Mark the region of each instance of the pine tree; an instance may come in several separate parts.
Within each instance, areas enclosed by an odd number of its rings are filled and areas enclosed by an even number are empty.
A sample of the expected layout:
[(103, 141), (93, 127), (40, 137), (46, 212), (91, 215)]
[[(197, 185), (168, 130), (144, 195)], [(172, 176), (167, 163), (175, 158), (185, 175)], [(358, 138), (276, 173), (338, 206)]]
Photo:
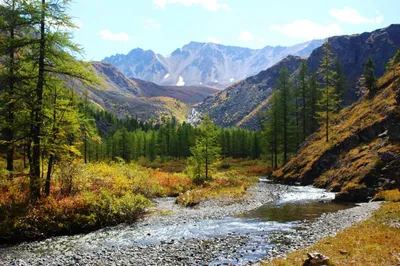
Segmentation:
[(195, 146), (190, 149), (192, 154), (188, 161), (188, 170), (196, 182), (201, 183), (210, 179), (212, 170), (215, 163), (220, 157), (221, 149), (218, 138), (219, 134), (219, 130), (215, 126), (207, 114), (204, 119), (199, 126), (199, 133), (197, 137)]
[(317, 88), (317, 79), (315, 74), (312, 74), (309, 80), (309, 89), (308, 96), (309, 100), (308, 103), (307, 118), (309, 122), (308, 133), (308, 134), (312, 134), (313, 133), (317, 130), (319, 126), (317, 118), (317, 104), (319, 100), (319, 91)]
[(276, 88), (271, 97), (271, 102), (269, 108), (267, 112), (267, 121), (265, 127), (265, 135), (267, 144), (269, 148), (269, 151), (271, 155), (271, 160), (272, 168), (276, 169), (278, 166), (278, 162), (279, 140), (279, 135), (281, 135), (280, 128), (281, 130), (281, 117), (279, 105), (280, 100), (278, 99), (279, 95)]
[(307, 93), (309, 88), (307, 87), (309, 86), (308, 81), (308, 70), (307, 65), (305, 61), (303, 61), (300, 67), (298, 79), (298, 81), (301, 97), (301, 111), (302, 119), (301, 117), (302, 125), (302, 141), (305, 141), (304, 140), (307, 135), (307, 108), (309, 104), (309, 98)]
[(28, 11), (30, 6), (29, 2), (18, 0), (3, 0), (0, 6), (0, 32), (2, 33), (0, 37), (0, 53), (1, 59), (0, 70), (0, 74), (3, 84), (0, 84), (3, 90), (1, 94), (4, 121), (1, 125), (2, 138), (6, 145), (6, 161), (7, 165), (6, 168), (10, 174), (10, 178), (12, 178), (14, 169), (14, 152), (18, 141), (16, 137), (18, 128), (25, 128), (21, 125), (17, 125), (18, 116), (23, 106), (18, 99), (22, 93), (21, 83), (28, 78), (23, 70), (27, 60), (21, 54), (32, 42), (31, 38), (27, 36), (28, 28), (32, 23), (32, 19)]
[(346, 84), (343, 67), (340, 61), (339, 57), (335, 57), (334, 62), (334, 70), (336, 73), (335, 77), (334, 84), (335, 89), (338, 96), (338, 106), (337, 108), (339, 112), (341, 104), (343, 102), (345, 93), (346, 85)]
[(333, 116), (336, 112), (339, 101), (337, 93), (334, 86), (334, 82), (336, 74), (337, 73), (333, 70), (331, 57), (332, 57), (331, 51), (329, 49), (329, 44), (327, 41), (323, 46), (324, 55), (323, 56), (319, 71), (319, 73), (322, 77), (324, 87), (321, 90), (321, 97), (318, 103), (318, 105), (321, 111), (318, 114), (320, 118), (324, 121), (325, 125), (325, 136), (326, 142), (329, 142), (329, 135), (330, 123)]
[(288, 160), (288, 156), (290, 151), (293, 134), (296, 130), (293, 126), (293, 115), (294, 103), (293, 98), (291, 94), (291, 83), (289, 73), (287, 69), (284, 67), (280, 70), (279, 85), (279, 91), (278, 89), (279, 97), (279, 107), (281, 110), (282, 121), (283, 135), (282, 143), (283, 147), (283, 162), (285, 165)]
[(375, 89), (376, 85), (376, 80), (377, 80), (374, 74), (375, 65), (371, 58), (372, 57), (368, 57), (367, 61), (365, 65), (363, 74), (364, 78), (364, 83), (363, 81), (364, 86), (368, 89), (369, 92), (371, 92)]
[[(41, 139), (44, 132), (45, 132), (44, 123), (46, 108), (46, 100), (45, 95), (52, 83), (47, 81), (54, 80), (64, 81), (67, 79), (77, 78), (89, 83), (97, 80), (94, 75), (88, 69), (88, 64), (78, 61), (72, 56), (81, 52), (80, 48), (72, 42), (72, 36), (70, 32), (61, 29), (74, 27), (72, 20), (66, 13), (66, 10), (70, 1), (50, 1), (42, 0), (40, 1), (30, 1), (33, 3), (32, 16), (37, 19), (35, 23), (31, 25), (32, 29), (39, 29), (31, 35), (38, 40), (32, 44), (29, 48), (26, 56), (32, 60), (32, 64), (33, 69), (36, 73), (35, 85), (32, 90), (32, 96), (28, 100), (31, 107), (31, 118), (30, 125), (31, 131), (30, 136), (32, 143), (32, 153), (29, 157), (30, 161), (30, 182), (31, 200), (35, 201), (40, 198), (40, 187), (41, 170), (40, 161), (43, 156)], [(54, 84), (60, 85), (56, 81)]]

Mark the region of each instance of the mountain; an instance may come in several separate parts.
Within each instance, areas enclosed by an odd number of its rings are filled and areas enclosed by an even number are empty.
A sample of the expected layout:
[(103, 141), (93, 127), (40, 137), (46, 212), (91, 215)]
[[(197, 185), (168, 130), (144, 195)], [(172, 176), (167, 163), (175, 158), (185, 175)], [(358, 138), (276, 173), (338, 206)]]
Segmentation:
[[(202, 114), (209, 113), (211, 117), (218, 125), (227, 126), (239, 126), (253, 129), (259, 128), (258, 117), (268, 106), (268, 100), (273, 88), (277, 85), (278, 72), (280, 68), (284, 66), (288, 68), (293, 77), (296, 75), (299, 64), (302, 59), (298, 57), (289, 56), (269, 69), (230, 86), (224, 91), (219, 93), (212, 97), (208, 97), (201, 103), (197, 106), (196, 111)], [(338, 57), (343, 67), (346, 79), (347, 88), (345, 95), (345, 103), (350, 104), (359, 99), (362, 94), (359, 85), (359, 79), (362, 74), (365, 62), (369, 56), (374, 60), (376, 67), (375, 75), (382, 76), (384, 72), (386, 63), (395, 53), (400, 47), (400, 24), (395, 24), (383, 29), (380, 29), (372, 32), (352, 35), (331, 37), (327, 40), (329, 44), (333, 57)], [(310, 71), (317, 71), (323, 56), (322, 46), (313, 51), (306, 61), (309, 67)]]
[(215, 89), (204, 87), (165, 87), (157, 85), (153, 83), (135, 79), (130, 79), (126, 77), (120, 71), (110, 64), (98, 62), (92, 62), (93, 71), (99, 76), (100, 84), (95, 86), (95, 88), (91, 88), (78, 81), (70, 81), (70, 86), (76, 89), (82, 96), (88, 91), (88, 97), (94, 104), (103, 109), (107, 109), (120, 117), (132, 116), (145, 120), (152, 118), (158, 119), (164, 116), (174, 116), (180, 121), (184, 121), (188, 113), (189, 108), (186, 103), (190, 104), (197, 101), (201, 101), (205, 96), (216, 92)]
[(364, 95), (359, 102), (342, 110), (334, 121), (330, 133), (331, 137), (330, 142), (326, 143), (323, 128), (310, 136), (297, 152), (297, 156), (293, 157), (285, 166), (273, 173), (275, 180), (287, 183), (299, 182), (304, 185), (313, 184), (339, 193), (336, 198), (337, 200), (352, 201), (367, 201), (382, 189), (391, 189), (395, 187), (396, 181), (400, 186), (400, 52), (397, 52), (397, 64), (394, 70), (388, 73), (377, 82), (377, 89)]
[(225, 88), (233, 83), (266, 69), (279, 61), (289, 55), (305, 56), (309, 56), (314, 49), (322, 45), (323, 40), (315, 40), (304, 43), (288, 47), (276, 46), (278, 47), (267, 46), (262, 49), (253, 49), (223, 45), (212, 43), (191, 42), (180, 49), (177, 49), (167, 57), (157, 54), (150, 50), (146, 51), (139, 48), (133, 50), (126, 55), (119, 54), (105, 58), (103, 62), (111, 63), (115, 66), (124, 74), (128, 77), (150, 81), (162, 85), (169, 85), (210, 86), (220, 88)]
[(218, 125), (226, 127), (231, 127), (235, 126), (251, 128), (257, 128), (259, 126), (256, 114), (261, 111), (265, 111), (268, 105), (270, 96), (273, 90), (277, 85), (280, 70), (283, 66), (287, 67), (290, 74), (297, 70), (305, 59), (297, 56), (289, 56), (273, 66), (264, 71), (261, 71), (258, 75), (252, 76), (231, 86), (215, 95), (206, 97), (203, 102), (196, 107), (196, 110), (202, 113), (208, 113)]

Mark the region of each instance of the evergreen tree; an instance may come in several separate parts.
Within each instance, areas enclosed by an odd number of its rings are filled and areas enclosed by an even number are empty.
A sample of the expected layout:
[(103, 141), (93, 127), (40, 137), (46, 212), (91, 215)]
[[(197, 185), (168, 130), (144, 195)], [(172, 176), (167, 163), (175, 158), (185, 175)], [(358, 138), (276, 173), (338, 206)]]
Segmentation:
[(334, 84), (336, 73), (333, 69), (331, 57), (332, 57), (331, 51), (329, 49), (329, 44), (327, 41), (323, 46), (324, 55), (323, 56), (319, 71), (319, 73), (322, 77), (324, 87), (321, 90), (321, 97), (318, 103), (318, 105), (321, 111), (318, 114), (320, 118), (324, 121), (325, 125), (325, 136), (326, 142), (329, 142), (329, 135), (330, 123), (333, 116), (337, 110), (337, 106), (339, 101), (338, 96), (335, 89)]
[(279, 139), (279, 137), (281, 134), (281, 117), (279, 105), (280, 100), (278, 99), (279, 95), (276, 89), (271, 96), (271, 103), (267, 112), (267, 121), (265, 127), (265, 133), (266, 141), (268, 145), (271, 156), (271, 160), (272, 168), (276, 169), (278, 166)]
[(212, 170), (215, 163), (220, 157), (221, 149), (218, 138), (219, 130), (215, 126), (207, 114), (204, 119), (199, 126), (199, 130), (196, 141), (195, 145), (190, 149), (192, 154), (188, 161), (188, 167), (189, 172), (192, 176), (196, 182), (201, 183), (210, 179)]
[(371, 58), (372, 57), (369, 57), (365, 65), (363, 74), (364, 78), (364, 82), (363, 83), (366, 88), (371, 92), (375, 89), (376, 84), (376, 80), (377, 80), (374, 74), (375, 65)]
[(307, 65), (305, 61), (303, 61), (300, 67), (298, 79), (299, 89), (300, 87), (301, 101), (301, 107), (302, 135), (302, 141), (305, 141), (304, 140), (307, 135), (307, 108), (309, 104), (308, 89), (309, 91), (308, 85), (309, 87), (308, 80), (308, 70)]
[(339, 57), (335, 57), (334, 62), (334, 70), (336, 73), (334, 84), (335, 89), (338, 96), (338, 111), (339, 111), (341, 103), (343, 102), (345, 93), (346, 85), (346, 84), (343, 67), (340, 61)]
[(282, 140), (283, 150), (283, 163), (286, 164), (290, 150), (291, 146), (293, 134), (296, 130), (293, 126), (293, 113), (294, 103), (293, 98), (291, 95), (291, 83), (289, 73), (287, 69), (284, 67), (280, 70), (279, 85), (279, 91), (278, 89), (279, 97), (279, 108), (281, 109), (283, 138)]
[(308, 130), (308, 134), (312, 134), (313, 133), (317, 130), (319, 126), (317, 118), (317, 104), (319, 100), (319, 91), (317, 87), (317, 79), (315, 74), (312, 74), (309, 80), (309, 92), (308, 99), (309, 97), (308, 105), (307, 118), (309, 122)]

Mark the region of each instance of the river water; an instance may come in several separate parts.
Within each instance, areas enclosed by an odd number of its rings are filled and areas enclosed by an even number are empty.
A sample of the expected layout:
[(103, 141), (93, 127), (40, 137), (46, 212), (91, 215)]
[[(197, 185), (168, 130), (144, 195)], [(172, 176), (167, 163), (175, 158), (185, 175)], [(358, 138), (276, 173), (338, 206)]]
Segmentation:
[(289, 187), (273, 201), (265, 204), (258, 208), (243, 213), (215, 219), (203, 219), (164, 224), (162, 223), (148, 224), (144, 221), (130, 226), (121, 226), (102, 230), (82, 235), (68, 236), (51, 238), (43, 241), (22, 244), (17, 246), (0, 249), (0, 265), (2, 255), (14, 259), (24, 259), (28, 257), (53, 256), (62, 256), (66, 254), (83, 253), (92, 253), (104, 248), (113, 249), (128, 249), (132, 247), (141, 247), (162, 245), (177, 242), (184, 243), (191, 240), (199, 240), (212, 243), (215, 239), (232, 236), (245, 238), (242, 243), (235, 248), (235, 254), (227, 254), (222, 250), (213, 257), (207, 264), (220, 264), (224, 263), (237, 264), (242, 264), (264, 258), (273, 247), (280, 244), (282, 238), (276, 236), (288, 235), (305, 227), (312, 221), (325, 213), (329, 213), (353, 207), (351, 204), (341, 204), (332, 202), (334, 194), (321, 189), (310, 187)]

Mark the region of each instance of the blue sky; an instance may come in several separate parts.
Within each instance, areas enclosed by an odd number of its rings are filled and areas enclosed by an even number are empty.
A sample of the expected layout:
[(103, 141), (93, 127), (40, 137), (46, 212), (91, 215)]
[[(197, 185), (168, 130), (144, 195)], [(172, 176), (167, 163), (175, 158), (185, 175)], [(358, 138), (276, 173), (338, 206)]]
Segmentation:
[(267, 45), (291, 45), (313, 39), (318, 39), (330, 36), (359, 33), (385, 27), (394, 23), (400, 23), (398, 12), (400, 8), (400, 0), (387, 0), (383, 1), (361, 0), (346, 1), (342, 0), (331, 1), (317, 0), (307, 1), (271, 0), (113, 0), (76, 0), (71, 6), (70, 14), (75, 18), (80, 29), (74, 32), (75, 41), (84, 47), (86, 60), (100, 60), (107, 56), (119, 53), (126, 53), (135, 48), (151, 49), (160, 54), (167, 55), (191, 41), (212, 42), (230, 45), (254, 48), (261, 48)]

